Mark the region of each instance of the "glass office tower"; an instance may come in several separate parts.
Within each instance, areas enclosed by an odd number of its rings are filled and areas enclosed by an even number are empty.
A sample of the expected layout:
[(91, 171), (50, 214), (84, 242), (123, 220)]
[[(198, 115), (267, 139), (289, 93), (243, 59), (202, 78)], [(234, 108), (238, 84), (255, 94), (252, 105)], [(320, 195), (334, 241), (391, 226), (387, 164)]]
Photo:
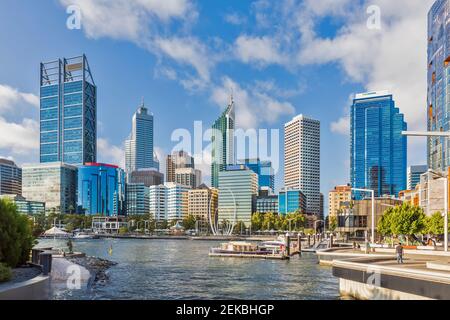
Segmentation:
[(226, 109), (218, 119), (214, 123), (212, 127), (213, 131), (212, 138), (212, 148), (211, 155), (212, 159), (211, 170), (211, 186), (218, 189), (219, 181), (219, 173), (225, 170), (227, 166), (235, 163), (234, 140), (235, 116), (235, 109), (233, 97), (231, 94), (229, 103)]
[(153, 115), (145, 106), (143, 101), (141, 105), (133, 116), (132, 123), (132, 131), (129, 138), (125, 143), (126, 163), (126, 170), (128, 174), (135, 170), (144, 169), (155, 168), (154, 139), (154, 120)]
[[(438, 0), (434, 4), (428, 14), (428, 74), (427, 81), (428, 85), (427, 104), (427, 120), (428, 131), (444, 131), (446, 132), (450, 130), (450, 98), (448, 93), (450, 89), (450, 26), (448, 23), (450, 16), (450, 2), (447, 0)], [(428, 168), (438, 171), (445, 171), (450, 164), (449, 146), (450, 140), (443, 137), (433, 137), (428, 139), (427, 148)]]
[(290, 213), (294, 213), (298, 211), (305, 213), (307, 208), (305, 195), (300, 190), (296, 189), (283, 189), (279, 192), (278, 199), (278, 213), (282, 215), (286, 215)]
[[(397, 196), (399, 192), (406, 189), (407, 139), (401, 133), (408, 128), (403, 116), (395, 106), (392, 94), (385, 92), (370, 92), (372, 93), (357, 94), (353, 102), (351, 109), (351, 181), (353, 188), (372, 189), (377, 197), (386, 195)], [(354, 192), (354, 198), (359, 200), (369, 195), (359, 192)]]
[(258, 158), (259, 159), (247, 159), (238, 161), (239, 164), (243, 164), (250, 169), (255, 172), (258, 176), (258, 180), (259, 188), (265, 189), (269, 188), (273, 194), (275, 187), (275, 179), (274, 172), (271, 161), (262, 161)]
[(123, 170), (118, 167), (113, 165), (93, 163), (88, 163), (78, 168), (78, 212), (83, 214), (92, 215), (113, 216), (126, 215), (125, 200), (125, 174)]
[(88, 162), (96, 162), (96, 154), (97, 126), (96, 121), (97, 89), (93, 80), (89, 65), (85, 55), (72, 58), (64, 58), (49, 62), (41, 63), (40, 68), (40, 162), (44, 163), (57, 161), (75, 165), (81, 165)]

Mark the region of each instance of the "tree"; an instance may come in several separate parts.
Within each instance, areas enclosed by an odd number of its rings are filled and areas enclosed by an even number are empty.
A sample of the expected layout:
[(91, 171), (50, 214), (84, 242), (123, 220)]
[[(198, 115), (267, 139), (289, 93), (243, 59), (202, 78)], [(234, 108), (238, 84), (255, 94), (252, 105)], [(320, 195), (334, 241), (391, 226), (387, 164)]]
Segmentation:
[(195, 229), (196, 225), (196, 219), (193, 215), (189, 215), (183, 219), (182, 224), (185, 229), (186, 230), (190, 230)]
[(444, 234), (444, 229), (445, 223), (444, 218), (440, 212), (435, 212), (435, 213), (426, 219), (426, 233), (430, 234), (435, 236)]
[(252, 215), (251, 220), (252, 231), (258, 231), (262, 229), (264, 214), (259, 213), (261, 212), (257, 212)]
[(386, 236), (392, 236), (392, 223), (391, 221), (393, 213), (393, 208), (389, 208), (389, 209), (385, 211), (381, 218), (379, 220), (377, 226), (377, 230), (381, 235)]
[(417, 206), (413, 206), (408, 203), (404, 203), (403, 205), (390, 208), (386, 210), (383, 216), (379, 221), (378, 230), (381, 234), (389, 236), (392, 235), (402, 235), (407, 236), (407, 240), (415, 234), (420, 234), (426, 231), (426, 217), (423, 209)]
[(5, 262), (8, 266), (13, 267), (26, 263), (29, 258), (30, 251), (34, 244), (32, 221), (25, 215), (18, 213), (16, 206), (11, 201), (0, 199), (0, 262)]
[(338, 225), (337, 222), (337, 217), (333, 215), (329, 217), (329, 227), (328, 225), (329, 230), (333, 232), (334, 231), (335, 231)]
[(234, 234), (240, 234), (244, 232), (245, 232), (246, 228), (245, 223), (243, 223), (243, 222), (239, 220), (236, 224), (233, 231)]

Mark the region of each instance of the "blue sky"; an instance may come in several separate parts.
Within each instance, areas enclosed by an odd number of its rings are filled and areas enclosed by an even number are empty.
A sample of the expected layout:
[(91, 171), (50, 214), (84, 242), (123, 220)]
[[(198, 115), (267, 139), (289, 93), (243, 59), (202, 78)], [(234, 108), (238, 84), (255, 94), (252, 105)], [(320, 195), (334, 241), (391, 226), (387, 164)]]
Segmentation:
[[(257, 1), (143, 0), (128, 1), (80, 0), (1, 0), (0, 6), (0, 156), (11, 157), (19, 163), (38, 162), (38, 124), (39, 62), (86, 53), (98, 88), (99, 162), (123, 163), (123, 143), (131, 130), (131, 117), (143, 97), (155, 118), (155, 143), (160, 161), (175, 145), (170, 136), (177, 127), (192, 130), (194, 121), (203, 121), (203, 126), (208, 127), (224, 108), (230, 87), (234, 89), (238, 126), (245, 128), (279, 129), (281, 143), (283, 124), (299, 113), (321, 120), (321, 188), (325, 196), (334, 185), (347, 183), (349, 178), (348, 112), (351, 94), (372, 90), (391, 90), (411, 129), (425, 129), (426, 122), (426, 14), (433, 1), (413, 0), (390, 1), (382, 0), (307, 0)], [(409, 144), (409, 163), (425, 162), (425, 143), (415, 140)], [(65, 24), (69, 16), (65, 11), (72, 4), (81, 11), (81, 30), (69, 30)], [(367, 27), (369, 5), (377, 5), (380, 11), (381, 28), (373, 30)], [(276, 181), (278, 189), (283, 184), (283, 170), (279, 170)], [(202, 166), (205, 178), (209, 181), (207, 166)], [(283, 150), (280, 142), (280, 164), (283, 160)]]

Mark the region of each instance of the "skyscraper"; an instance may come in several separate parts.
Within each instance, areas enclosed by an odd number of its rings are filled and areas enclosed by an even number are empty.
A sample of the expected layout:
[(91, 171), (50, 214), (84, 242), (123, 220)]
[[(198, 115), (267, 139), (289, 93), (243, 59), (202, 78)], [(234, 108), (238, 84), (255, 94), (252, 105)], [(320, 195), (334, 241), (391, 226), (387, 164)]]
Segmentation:
[(117, 216), (126, 214), (125, 199), (125, 175), (122, 169), (113, 165), (94, 163), (86, 163), (88, 164), (78, 167), (78, 212), (84, 214), (90, 215)]
[[(406, 138), (401, 132), (408, 129), (403, 115), (396, 106), (391, 93), (383, 91), (366, 93), (356, 95), (351, 108), (351, 183), (353, 188), (374, 189), (376, 197), (387, 195), (397, 197), (400, 191), (405, 190), (406, 186), (407, 144)], [(358, 200), (368, 195), (356, 191), (353, 196)]]
[(97, 90), (86, 56), (82, 55), (74, 58), (64, 58), (40, 64), (40, 163), (55, 162), (62, 162), (75, 165), (81, 165), (88, 162), (96, 162), (97, 134)]
[(133, 116), (132, 123), (132, 131), (128, 139), (125, 143), (126, 163), (126, 169), (127, 173), (141, 169), (155, 168), (154, 141), (154, 127), (153, 116), (144, 105), (144, 101), (142, 104)]
[(211, 170), (211, 186), (218, 189), (219, 181), (219, 172), (224, 171), (228, 165), (235, 164), (234, 136), (235, 120), (235, 108), (232, 94), (230, 97), (229, 103), (226, 109), (222, 114), (214, 123), (212, 127), (213, 131), (212, 136), (212, 150), (211, 155), (212, 159)]
[(22, 169), (17, 166), (14, 162), (6, 159), (0, 158), (0, 195), (22, 195)]
[(247, 159), (238, 161), (239, 164), (243, 164), (253, 171), (258, 175), (258, 183), (260, 189), (265, 188), (263, 189), (269, 188), (273, 194), (275, 187), (275, 179), (274, 172), (271, 161), (262, 161), (258, 158), (259, 159)]
[(284, 160), (285, 170), (285, 188), (300, 190), (306, 197), (306, 214), (320, 216), (320, 122), (302, 115), (298, 115), (289, 122), (285, 124), (285, 135), (284, 139), (285, 147), (285, 156)]
[[(450, 18), (450, 2), (447, 0), (436, 0), (428, 14), (428, 74), (427, 81), (428, 85), (427, 104), (427, 123), (428, 131), (444, 131), (446, 132), (450, 130), (450, 119), (449, 115), (450, 101), (448, 98), (448, 93), (450, 89), (450, 74), (449, 70), (450, 56), (450, 30), (448, 27), (448, 21)], [(428, 137), (427, 147), (428, 167), (433, 170), (438, 171), (445, 171), (450, 164), (450, 158), (449, 149), (450, 139), (442, 137)]]
[(192, 188), (196, 188), (200, 186), (202, 177), (201, 176), (201, 171), (196, 169), (190, 168), (177, 168), (175, 171), (175, 182), (182, 185), (191, 187)]
[(188, 168), (195, 168), (194, 158), (186, 152), (182, 150), (177, 151), (173, 151), (172, 154), (167, 155), (166, 164), (166, 182), (175, 182), (176, 178), (175, 174), (177, 169)]
[(408, 167), (407, 172), (407, 190), (414, 190), (416, 186), (420, 183), (420, 176), (428, 171), (428, 166), (426, 165), (414, 165), (416, 166), (412, 166)]
[(246, 226), (250, 226), (252, 213), (256, 212), (256, 201), (258, 193), (258, 178), (256, 173), (249, 169), (244, 165), (239, 165), (235, 166), (229, 166), (223, 171), (219, 172), (219, 189), (218, 212), (218, 223), (220, 224), (225, 220), (230, 223), (239, 221), (244, 222)]

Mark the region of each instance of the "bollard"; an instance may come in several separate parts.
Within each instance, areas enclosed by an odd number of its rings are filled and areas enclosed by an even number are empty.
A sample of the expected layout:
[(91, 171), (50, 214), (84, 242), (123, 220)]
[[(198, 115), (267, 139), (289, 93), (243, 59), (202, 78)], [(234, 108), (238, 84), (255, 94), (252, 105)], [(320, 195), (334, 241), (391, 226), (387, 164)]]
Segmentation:
[(309, 249), (311, 246), (311, 236), (312, 235), (308, 234), (307, 242), (308, 246)]
[(313, 246), (315, 246), (316, 242), (316, 235), (313, 235)]
[(286, 236), (286, 252), (288, 257), (290, 257), (290, 236)]
[(333, 246), (333, 234), (330, 234), (330, 248), (334, 247)]
[(298, 253), (301, 257), (302, 244), (301, 246), (301, 236), (302, 235), (298, 234)]
[(47, 252), (43, 252), (39, 254), (39, 263), (42, 267), (43, 274), (46, 276), (51, 272), (52, 264), (52, 254)]

